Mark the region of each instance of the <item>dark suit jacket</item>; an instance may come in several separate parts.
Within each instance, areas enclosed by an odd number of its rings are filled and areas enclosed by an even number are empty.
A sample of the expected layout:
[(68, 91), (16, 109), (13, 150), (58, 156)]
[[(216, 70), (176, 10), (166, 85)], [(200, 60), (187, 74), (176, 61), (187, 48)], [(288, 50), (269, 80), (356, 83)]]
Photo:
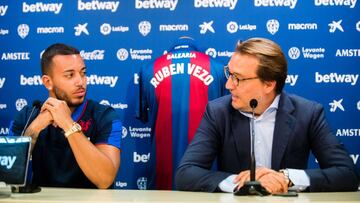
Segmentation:
[[(297, 96), (282, 93), (280, 99), (276, 116), (272, 152), (272, 169), (277, 170), (285, 168), (304, 169), (310, 179), (309, 191), (346, 191), (357, 190), (359, 179), (354, 165), (347, 152), (332, 133), (328, 124), (325, 119), (324, 112), (321, 105)], [(230, 175), (249, 169), (250, 161), (250, 134), (249, 119), (231, 106), (231, 96), (229, 95), (212, 101), (208, 105), (202, 121), (192, 142), (188, 147), (177, 170), (175, 182), (177, 189), (182, 190), (214, 192), (218, 190), (218, 184)], [(310, 151), (313, 153), (319, 163), (320, 169), (307, 169), (308, 160)], [(216, 158), (218, 171), (211, 170), (211, 166)]]

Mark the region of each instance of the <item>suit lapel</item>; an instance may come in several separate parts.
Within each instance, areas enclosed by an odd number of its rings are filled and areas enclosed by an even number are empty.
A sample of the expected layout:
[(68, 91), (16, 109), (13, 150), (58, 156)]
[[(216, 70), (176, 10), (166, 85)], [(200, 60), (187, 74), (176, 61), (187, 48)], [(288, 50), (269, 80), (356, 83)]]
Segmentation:
[(234, 137), (237, 153), (237, 159), (241, 164), (241, 168), (244, 169), (249, 169), (250, 165), (250, 127), (249, 120), (246, 116), (242, 115), (239, 111), (234, 109), (232, 113), (232, 118), (231, 122), (232, 130), (232, 136)]
[(294, 107), (291, 102), (286, 93), (282, 93), (279, 103), (279, 107), (277, 111), (275, 124), (273, 141), (272, 152), (272, 169), (277, 170), (286, 167), (281, 165), (284, 155), (289, 139), (292, 135), (293, 130), (296, 120), (291, 114), (294, 109)]

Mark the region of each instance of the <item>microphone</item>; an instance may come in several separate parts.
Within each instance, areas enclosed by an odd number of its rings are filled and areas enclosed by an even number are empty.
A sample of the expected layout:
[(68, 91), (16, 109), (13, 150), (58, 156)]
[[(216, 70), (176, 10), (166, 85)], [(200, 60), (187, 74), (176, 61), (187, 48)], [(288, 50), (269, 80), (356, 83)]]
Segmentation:
[[(42, 191), (40, 190), (42, 189), (38, 186), (34, 184), (30, 183), (25, 183), (25, 185), (23, 186), (12, 186), (11, 189), (12, 193), (34, 193)], [(32, 104), (32, 109), (25, 125), (20, 136), (24, 136), (24, 134), (27, 128), (32, 117), (33, 113), (35, 110), (36, 109), (40, 109), (42, 105), (40, 100), (34, 100)], [(32, 174), (30, 178), (31, 180), (32, 178)], [(30, 166), (29, 166), (30, 168), (32, 167)], [(31, 148), (31, 145), (30, 146)]]
[(34, 110), (38, 108), (39, 110), (41, 107), (41, 102), (38, 100), (34, 100), (32, 104), (32, 109), (28, 119), (27, 120), (27, 121), (24, 127), (20, 136), (23, 136), (29, 124), (30, 119), (31, 120), (33, 112), (34, 112)]
[(255, 180), (256, 174), (255, 176), (256, 171), (255, 148), (254, 149), (255, 137), (254, 123), (255, 115), (255, 109), (258, 105), (258, 101), (255, 99), (251, 99), (249, 103), (249, 105), (252, 109), (251, 128), (251, 139), (250, 170), (250, 181), (246, 181), (242, 187), (238, 190), (234, 191), (234, 195), (242, 196), (247, 195), (257, 195), (261, 196), (268, 195), (270, 194), (259, 182)]

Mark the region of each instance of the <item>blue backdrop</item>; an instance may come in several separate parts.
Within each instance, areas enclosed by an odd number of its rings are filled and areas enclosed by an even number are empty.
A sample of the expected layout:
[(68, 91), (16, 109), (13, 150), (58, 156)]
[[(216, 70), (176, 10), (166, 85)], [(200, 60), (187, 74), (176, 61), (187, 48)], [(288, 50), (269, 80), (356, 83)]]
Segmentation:
[[(47, 96), (47, 90), (41, 85), (40, 56), (44, 49), (55, 42), (67, 43), (80, 49), (88, 69), (88, 97), (114, 107), (119, 113), (124, 123), (121, 167), (115, 183), (116, 188), (146, 189), (148, 177), (154, 172), (148, 164), (151, 128), (135, 119), (135, 106), (138, 96), (135, 90), (138, 83), (138, 70), (165, 52), (178, 37), (186, 35), (194, 38), (201, 50), (226, 64), (234, 49), (237, 41), (253, 37), (264, 37), (276, 41), (282, 48), (287, 57), (289, 65), (289, 75), (286, 82), (286, 91), (320, 102), (325, 108), (327, 117), (335, 134), (345, 145), (360, 172), (360, 165), (358, 161), (360, 149), (360, 90), (358, 82), (360, 63), (360, 10), (356, 0), (318, 0), (308, 1), (286, 0), (191, 0), (187, 1), (169, 0), (81, 0), (75, 1), (37, 0), (1, 0), (0, 8), (0, 135), (7, 135), (9, 124), (15, 114), (26, 104), (31, 104), (34, 99), (44, 100)], [(312, 167), (316, 167), (315, 159), (308, 161)], [(138, 155), (145, 155), (141, 160)]]

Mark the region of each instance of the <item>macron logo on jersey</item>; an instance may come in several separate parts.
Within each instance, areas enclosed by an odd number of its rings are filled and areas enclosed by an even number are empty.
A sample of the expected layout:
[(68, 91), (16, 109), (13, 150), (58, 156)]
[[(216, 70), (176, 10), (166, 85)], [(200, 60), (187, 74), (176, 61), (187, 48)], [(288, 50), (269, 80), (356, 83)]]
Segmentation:
[(23, 13), (28, 13), (28, 12), (32, 13), (37, 12), (35, 13), (42, 12), (52, 12), (55, 14), (59, 14), (61, 10), (63, 4), (61, 3), (48, 3), (48, 4), (40, 2), (37, 2), (33, 4), (28, 4), (25, 2), (23, 2), (22, 9)]
[(80, 11), (89, 10), (87, 11), (94, 10), (109, 10), (112, 12), (116, 12), (118, 8), (120, 2), (118, 1), (111, 1), (101, 2), (97, 0), (93, 0), (90, 2), (83, 2), (80, 0), (78, 0), (78, 10)]

